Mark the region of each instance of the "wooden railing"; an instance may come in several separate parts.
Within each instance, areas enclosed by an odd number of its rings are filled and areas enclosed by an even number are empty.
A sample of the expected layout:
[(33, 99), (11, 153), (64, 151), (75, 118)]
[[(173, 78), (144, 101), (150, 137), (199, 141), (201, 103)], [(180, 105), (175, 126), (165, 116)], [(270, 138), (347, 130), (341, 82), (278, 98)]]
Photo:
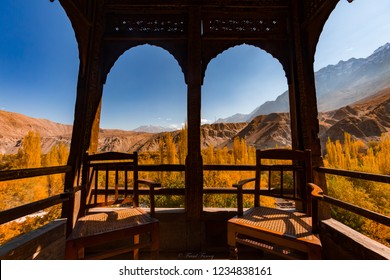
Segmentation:
[[(387, 226), (390, 226), (390, 217), (372, 211), (332, 197), (325, 194), (323, 194), (321, 200), (330, 204), (344, 209), (364, 217)], [(330, 168), (318, 167), (316, 170), (321, 173), (341, 176), (358, 179), (390, 184), (390, 175), (384, 175), (369, 173), (353, 171), (336, 169)]]
[[(65, 192), (60, 194), (44, 199), (2, 211), (0, 213), (0, 224), (2, 224), (19, 218), (36, 212), (44, 209), (64, 202), (70, 199), (70, 193)], [(54, 167), (35, 168), (23, 169), (18, 169), (14, 170), (0, 171), (0, 182), (28, 178), (51, 175), (56, 174), (60, 174), (67, 173), (71, 171), (71, 166), (58, 166)]]
[[(0, 224), (2, 224), (24, 216), (69, 200), (70, 193), (65, 192), (60, 194), (41, 200), (6, 210), (0, 212)], [(0, 182), (5, 181), (64, 173), (71, 172), (71, 166), (59, 166), (57, 167), (52, 167), (12, 170), (0, 171)], [(342, 208), (385, 225), (390, 226), (390, 217), (377, 213), (337, 199), (324, 194), (322, 199), (323, 201)], [(321, 173), (330, 174), (384, 183), (390, 183), (390, 176), (335, 169), (320, 167), (315, 170)], [(139, 165), (139, 171), (148, 172), (185, 172), (185, 165), (175, 164), (162, 164), (160, 165)], [(255, 171), (255, 165), (204, 165), (204, 171)], [(183, 188), (163, 188), (156, 190), (155, 195), (174, 195), (185, 196), (185, 189), (183, 185)], [(203, 194), (236, 194), (236, 189), (232, 187), (230, 188), (203, 188)], [(254, 194), (254, 189), (244, 189), (244, 194)], [(147, 195), (150, 191), (141, 189), (139, 194)]]
[(390, 177), (389, 175), (385, 175), (370, 173), (354, 171), (338, 169), (321, 167), (318, 167), (316, 170), (321, 173), (329, 174), (333, 175), (344, 176), (346, 177), (359, 179), (377, 182), (386, 183), (390, 184)]

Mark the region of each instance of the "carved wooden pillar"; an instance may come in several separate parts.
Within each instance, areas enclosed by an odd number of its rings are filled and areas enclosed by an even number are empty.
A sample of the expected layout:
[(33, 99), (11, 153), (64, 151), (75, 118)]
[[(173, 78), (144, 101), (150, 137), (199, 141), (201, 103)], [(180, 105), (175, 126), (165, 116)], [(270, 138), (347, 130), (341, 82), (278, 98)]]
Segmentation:
[[(296, 109), (296, 124), (298, 136), (293, 142), (298, 148), (305, 149), (311, 149), (314, 169), (319, 166), (323, 166), (320, 141), (318, 136), (319, 130), (318, 113), (313, 62), (314, 64), (314, 49), (309, 47), (313, 44), (309, 41), (308, 31), (303, 23), (304, 19), (304, 6), (303, 2), (297, 1), (292, 1), (292, 7), (291, 11), (292, 15), (292, 44), (293, 48), (292, 59), (292, 85), (295, 93)], [(326, 191), (326, 183), (325, 174), (314, 172), (314, 182), (322, 187)], [(320, 214), (324, 217), (328, 216), (327, 209)]]
[(290, 78), (289, 77), (288, 86), (289, 99), (290, 111), (290, 119), (291, 133), (292, 145), (292, 149), (299, 149), (300, 137), (299, 138), (298, 122), (296, 98), (295, 84), (290, 82)]
[[(70, 153), (67, 164), (73, 167), (71, 172), (65, 177), (65, 190), (71, 190), (76, 184), (80, 183), (78, 179), (81, 173), (82, 156), (90, 147), (93, 149), (97, 148), (97, 134), (96, 127), (99, 128), (101, 98), (102, 94), (101, 67), (102, 53), (101, 48), (104, 28), (103, 23), (102, 2), (91, 2), (88, 7), (89, 13), (94, 20), (89, 27), (89, 32), (85, 32), (86, 36), (83, 37), (78, 41), (82, 46), (78, 45), (80, 50), (87, 48), (86, 56), (80, 56), (80, 62), (74, 120)], [(68, 217), (68, 231), (73, 224), (75, 220), (85, 208), (80, 203), (80, 198), (77, 194), (68, 204), (63, 206), (62, 217)], [(91, 142), (91, 135), (95, 135), (94, 136)], [(82, 34), (77, 35), (82, 36)]]
[(98, 95), (99, 103), (97, 107), (93, 122), (92, 126), (91, 131), (90, 141), (88, 151), (89, 153), (93, 153), (97, 152), (98, 148), (98, 140), (99, 136), (100, 120), (101, 113), (102, 99), (102, 92), (103, 88), (101, 86), (99, 92), (101, 93), (97, 93), (101, 96), (99, 97)]
[(291, 61), (292, 65), (292, 90), (294, 94), (296, 113), (296, 118), (298, 134), (298, 139), (293, 140), (297, 147), (302, 148), (311, 149), (313, 153), (313, 156), (317, 158), (321, 156), (320, 145), (318, 135), (319, 129), (317, 104), (313, 65), (314, 59), (314, 54), (310, 52), (305, 31), (302, 27), (302, 20), (303, 8), (299, 1), (293, 1), (292, 31), (292, 57)]
[(202, 83), (201, 70), (201, 11), (200, 7), (189, 7), (188, 34), (188, 64), (187, 87), (187, 109), (188, 131), (188, 152), (186, 160), (186, 196), (185, 201), (187, 217), (187, 250), (194, 251), (199, 251), (201, 246), (201, 215), (203, 207), (203, 166), (201, 154), (200, 134), (201, 118), (201, 87)]

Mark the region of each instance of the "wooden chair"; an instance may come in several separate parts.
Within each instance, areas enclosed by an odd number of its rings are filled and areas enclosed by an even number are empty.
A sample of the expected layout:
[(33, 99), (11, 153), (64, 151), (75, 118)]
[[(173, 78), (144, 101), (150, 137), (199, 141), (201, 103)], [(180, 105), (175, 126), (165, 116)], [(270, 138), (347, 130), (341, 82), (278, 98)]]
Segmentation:
[[(146, 180), (139, 180), (138, 175), (138, 158), (137, 153), (130, 154), (126, 153), (109, 152), (99, 154), (85, 155), (83, 165), (82, 183), (84, 187), (81, 193), (80, 214), (66, 243), (65, 259), (102, 259), (133, 251), (133, 258), (138, 260), (140, 248), (149, 248), (152, 258), (157, 258), (159, 247), (159, 221), (153, 217), (154, 213), (154, 189), (161, 184)], [(150, 190), (150, 214), (139, 207), (139, 184), (147, 185)], [(93, 248), (99, 253), (85, 255), (85, 248)], [(119, 239), (122, 243), (117, 246), (113, 246)], [(132, 182), (132, 188), (128, 185)]]
[[(234, 259), (238, 258), (237, 244), (243, 244), (290, 259), (320, 259), (322, 246), (317, 234), (318, 229), (317, 210), (317, 203), (311, 203), (311, 196), (310, 187), (314, 188), (315, 184), (309, 184), (312, 180), (311, 152), (309, 150), (303, 151), (280, 149), (256, 150), (256, 174), (255, 178), (243, 180), (233, 186), (237, 188), (238, 215), (228, 221), (228, 241), (231, 251), (230, 257)], [(254, 181), (255, 187), (254, 207), (243, 212), (243, 185)], [(275, 198), (276, 207), (260, 206), (260, 194)], [(316, 194), (322, 191), (316, 189)], [(263, 182), (268, 180), (268, 184)]]

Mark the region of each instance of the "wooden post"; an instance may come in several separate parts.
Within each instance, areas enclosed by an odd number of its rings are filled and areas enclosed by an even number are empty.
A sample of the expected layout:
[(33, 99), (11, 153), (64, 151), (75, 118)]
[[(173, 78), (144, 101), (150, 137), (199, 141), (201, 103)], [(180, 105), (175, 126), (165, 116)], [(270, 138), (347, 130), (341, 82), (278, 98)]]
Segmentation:
[(186, 196), (185, 201), (187, 217), (187, 250), (194, 251), (199, 251), (201, 246), (201, 215), (203, 208), (203, 166), (201, 152), (200, 136), (201, 116), (201, 87), (202, 83), (201, 70), (201, 8), (195, 6), (189, 8), (188, 33), (188, 63), (187, 86), (187, 109), (188, 131), (188, 152), (186, 160)]
[(97, 108), (96, 110), (95, 117), (94, 117), (91, 129), (91, 134), (90, 138), (88, 151), (90, 154), (93, 153), (97, 152), (98, 148), (99, 129), (100, 127), (100, 120), (102, 100), (102, 87), (100, 87), (100, 95), (98, 92), (98, 99), (99, 103)]
[[(292, 81), (292, 86), (295, 102), (295, 120), (291, 120), (296, 122), (297, 138), (292, 140), (296, 147), (302, 149), (310, 149), (312, 153), (313, 169), (319, 166), (323, 166), (320, 141), (318, 136), (319, 130), (318, 114), (316, 92), (313, 62), (314, 64), (314, 52), (310, 45), (308, 33), (303, 24), (304, 19), (303, 6), (302, 2), (293, 1), (291, 12), (292, 13), (291, 32), (292, 36), (291, 40), (292, 44), (291, 65), (292, 73), (291, 77)], [(326, 182), (325, 175), (314, 171), (313, 182), (317, 184), (326, 192)], [(328, 210), (324, 210), (320, 215), (324, 218), (329, 216)]]
[[(75, 110), (71, 146), (68, 161), (68, 165), (72, 166), (72, 171), (66, 175), (65, 182), (65, 190), (72, 190), (74, 186), (78, 183), (78, 178), (81, 172), (82, 158), (85, 153), (90, 147), (92, 132), (94, 127), (98, 126), (100, 115), (100, 106), (102, 93), (101, 70), (103, 27), (103, 23), (102, 3), (92, 2), (88, 5), (88, 9), (94, 20), (93, 24), (83, 38), (79, 42), (79, 49), (88, 49), (86, 57), (80, 55), (80, 62)], [(67, 234), (69, 233), (79, 215), (80, 207), (78, 199), (74, 196), (69, 203), (63, 205), (62, 217), (68, 217)], [(94, 132), (94, 137), (97, 145), (97, 136)], [(92, 146), (96, 146), (93, 139)]]

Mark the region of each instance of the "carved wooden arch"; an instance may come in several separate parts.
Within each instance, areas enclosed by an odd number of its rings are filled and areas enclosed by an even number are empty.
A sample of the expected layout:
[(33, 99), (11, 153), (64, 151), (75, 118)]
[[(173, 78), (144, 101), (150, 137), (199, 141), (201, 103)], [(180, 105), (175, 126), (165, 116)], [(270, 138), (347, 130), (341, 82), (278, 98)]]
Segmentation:
[[(339, 0), (317, 1), (317, 6), (314, 6), (312, 10), (306, 7), (306, 19), (304, 25), (303, 25), (306, 29), (307, 39), (308, 45), (308, 49), (311, 58), (313, 58), (312, 64), (314, 62), (314, 58), (318, 42), (324, 27), (331, 14), (335, 9), (340, 0)], [(348, 1), (350, 4), (354, 0), (341, 0), (342, 1)], [(306, 5), (310, 5), (307, 2)]]
[[(58, 0), (60, 3), (69, 19), (75, 34), (75, 36), (78, 46), (80, 65), (80, 71), (83, 76), (86, 70), (90, 43), (90, 38), (95, 23), (90, 15), (88, 17), (86, 12), (92, 5), (94, 9), (101, 11), (103, 7), (103, 2), (98, 1), (94, 2), (90, 5), (85, 1), (78, 1)], [(51, 0), (49, 1), (53, 2), (56, 0)]]
[(208, 66), (212, 59), (213, 59), (227, 50), (234, 47), (246, 44), (247, 45), (253, 46), (265, 51), (278, 61), (282, 66), (286, 77), (288, 82), (290, 79), (289, 49), (287, 42), (272, 42), (262, 41), (258, 42), (241, 40), (243, 41), (220, 41), (214, 44), (210, 42), (203, 45), (202, 58), (202, 80), (204, 80), (205, 74)]
[(105, 83), (108, 75), (117, 60), (127, 51), (133, 48), (144, 45), (148, 45), (157, 47), (161, 48), (169, 53), (176, 61), (180, 67), (186, 82), (187, 80), (187, 70), (186, 43), (181, 43), (179, 44), (176, 42), (173, 44), (169, 42), (159, 41), (150, 41), (146, 40), (144, 41), (132, 41), (106, 42), (104, 43), (103, 52), (102, 81)]

